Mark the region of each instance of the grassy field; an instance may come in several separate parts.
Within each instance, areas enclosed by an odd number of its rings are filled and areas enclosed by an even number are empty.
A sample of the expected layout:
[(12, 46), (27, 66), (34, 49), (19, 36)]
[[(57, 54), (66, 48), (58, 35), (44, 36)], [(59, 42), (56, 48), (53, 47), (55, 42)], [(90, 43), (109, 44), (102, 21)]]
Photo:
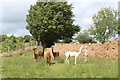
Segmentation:
[[(95, 58), (97, 59), (91, 58), (89, 58), (89, 60), (87, 64), (81, 59), (78, 59), (76, 65), (74, 65), (74, 58), (70, 58), (70, 64), (65, 64), (64, 62), (64, 58), (60, 57), (55, 61), (52, 60), (52, 64), (50, 66), (46, 65), (46, 61), (43, 59), (38, 59), (38, 63), (34, 63), (33, 60), (33, 53), (31, 52), (28, 53), (27, 52), (25, 56), (22, 56), (15, 54), (11, 57), (13, 58), (3, 59), (2, 62), (2, 78), (117, 78), (118, 76), (118, 61), (116, 60), (106, 60)], [(1, 58), (0, 61), (1, 63)]]

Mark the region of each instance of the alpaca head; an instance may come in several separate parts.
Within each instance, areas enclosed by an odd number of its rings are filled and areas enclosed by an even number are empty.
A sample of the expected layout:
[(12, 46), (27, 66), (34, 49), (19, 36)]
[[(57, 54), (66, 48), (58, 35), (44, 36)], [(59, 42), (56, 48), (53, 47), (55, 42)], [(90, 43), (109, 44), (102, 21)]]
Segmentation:
[(80, 49), (81, 49), (85, 47), (81, 46)]
[(54, 48), (54, 46), (50, 47), (53, 48)]
[(87, 46), (83, 47), (86, 49), (89, 47)]
[(36, 50), (38, 48), (33, 48), (33, 50)]

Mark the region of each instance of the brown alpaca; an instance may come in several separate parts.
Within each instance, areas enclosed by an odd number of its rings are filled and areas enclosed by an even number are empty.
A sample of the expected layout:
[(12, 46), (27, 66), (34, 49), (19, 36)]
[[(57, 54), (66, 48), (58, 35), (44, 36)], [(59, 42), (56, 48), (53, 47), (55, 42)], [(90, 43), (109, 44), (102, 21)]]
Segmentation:
[(50, 65), (51, 59), (51, 55), (52, 54), (48, 53), (47, 52), (46, 57), (47, 62), (45, 62), (49, 65)]
[(37, 48), (32, 49), (34, 50), (34, 62), (36, 62), (36, 59), (39, 57), (44, 57), (44, 49), (43, 47), (43, 51), (41, 51), (37, 53), (35, 51)]
[(53, 50), (53, 46), (52, 49), (52, 53), (54, 57), (54, 60), (58, 55), (59, 57), (59, 52), (58, 51), (54, 52)]
[(43, 46), (43, 51), (38, 52), (38, 53), (40, 57), (44, 57), (44, 48)]

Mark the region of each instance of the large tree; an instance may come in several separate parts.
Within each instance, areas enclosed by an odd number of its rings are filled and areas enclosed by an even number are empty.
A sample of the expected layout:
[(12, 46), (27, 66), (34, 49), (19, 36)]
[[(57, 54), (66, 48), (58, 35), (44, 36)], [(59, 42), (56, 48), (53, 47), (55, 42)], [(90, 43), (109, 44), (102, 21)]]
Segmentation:
[(118, 27), (118, 37), (120, 37), (120, 17), (119, 15), (118, 24), (119, 22)]
[(118, 3), (119, 7), (118, 5), (118, 13), (119, 11), (118, 16), (118, 24), (119, 22), (118, 27), (118, 35), (120, 38), (120, 0)]
[(43, 2), (37, 1), (35, 5), (31, 5), (29, 10), (28, 11), (27, 17), (26, 19), (27, 23), (28, 23), (26, 27), (30, 32), (34, 38), (35, 38), (38, 43), (41, 42), (42, 42), (43, 47), (44, 46), (49, 47), (54, 44), (54, 41), (55, 43), (58, 39), (71, 38), (72, 38), (73, 35), (79, 31), (80, 31), (80, 27), (77, 25), (73, 25), (73, 20), (74, 22), (73, 18), (74, 16), (72, 11), (71, 11), (73, 7), (71, 6), (73, 5), (68, 5), (67, 2)]
[(98, 10), (98, 14), (96, 14), (92, 17), (94, 24), (94, 26), (89, 29), (90, 32), (93, 36), (94, 34), (94, 36), (96, 39), (97, 40), (102, 43), (103, 43), (109, 39), (114, 36), (116, 36), (117, 33), (118, 35), (118, 27), (117, 14), (118, 14), (117, 11), (110, 8), (102, 8), (99, 12)]

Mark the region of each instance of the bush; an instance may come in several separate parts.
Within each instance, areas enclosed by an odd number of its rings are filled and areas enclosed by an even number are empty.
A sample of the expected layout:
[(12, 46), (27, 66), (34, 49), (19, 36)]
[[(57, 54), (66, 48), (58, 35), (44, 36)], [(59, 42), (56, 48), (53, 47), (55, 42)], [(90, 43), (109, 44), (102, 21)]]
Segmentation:
[(90, 37), (89, 33), (85, 30), (84, 32), (79, 34), (75, 39), (76, 41), (77, 39), (79, 43), (96, 43), (96, 41), (91, 37)]

